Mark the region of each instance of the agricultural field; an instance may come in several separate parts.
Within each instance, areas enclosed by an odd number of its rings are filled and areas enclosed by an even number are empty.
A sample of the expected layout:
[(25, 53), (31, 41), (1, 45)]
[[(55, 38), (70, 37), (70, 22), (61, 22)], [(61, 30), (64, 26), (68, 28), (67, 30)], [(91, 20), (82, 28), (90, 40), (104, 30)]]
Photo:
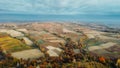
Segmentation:
[(84, 43), (89, 46), (98, 46), (102, 44), (106, 43), (106, 42), (99, 39), (98, 39), (92, 38), (94, 39), (87, 39)]
[(11, 37), (9, 35), (0, 33), (0, 47), (6, 52), (13, 52), (20, 51), (28, 49), (31, 49), (31, 47), (26, 45), (26, 44), (19, 40)]

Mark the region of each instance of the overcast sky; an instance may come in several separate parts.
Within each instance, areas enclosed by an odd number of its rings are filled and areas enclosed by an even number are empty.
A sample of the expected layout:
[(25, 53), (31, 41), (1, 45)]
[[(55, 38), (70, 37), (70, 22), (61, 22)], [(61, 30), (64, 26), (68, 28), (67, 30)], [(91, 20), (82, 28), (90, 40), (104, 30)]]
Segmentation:
[(0, 13), (11, 13), (26, 14), (58, 14), (56, 15), (63, 14), (74, 14), (72, 15), (77, 14), (120, 14), (120, 0), (0, 0)]

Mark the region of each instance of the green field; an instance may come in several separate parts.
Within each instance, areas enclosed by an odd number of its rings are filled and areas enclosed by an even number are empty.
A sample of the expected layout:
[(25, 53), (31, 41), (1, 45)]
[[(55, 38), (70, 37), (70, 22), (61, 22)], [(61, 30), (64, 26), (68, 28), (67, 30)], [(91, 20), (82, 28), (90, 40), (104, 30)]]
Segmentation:
[[(19, 40), (6, 35), (7, 36), (1, 37), (0, 38), (0, 47), (4, 50), (8, 52), (14, 52), (24, 50), (32, 48), (31, 47), (26, 45), (26, 44)], [(0, 35), (2, 35), (1, 33)]]

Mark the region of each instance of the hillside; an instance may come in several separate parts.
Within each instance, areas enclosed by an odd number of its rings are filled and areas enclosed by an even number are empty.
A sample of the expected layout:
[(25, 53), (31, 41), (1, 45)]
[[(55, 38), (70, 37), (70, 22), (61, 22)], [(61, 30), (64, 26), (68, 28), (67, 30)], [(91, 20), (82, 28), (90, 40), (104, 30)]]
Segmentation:
[[(19, 61), (27, 62), (31, 62), (31, 65), (34, 66), (32, 63), (32, 61), (29, 61), (30, 59), (34, 61), (34, 63), (39, 64), (40, 64), (40, 66), (44, 68), (44, 67), (47, 63), (48, 65), (50, 64), (51, 66), (61, 68), (61, 67), (59, 65), (63, 66), (62, 68), (72, 68), (78, 67), (89, 68), (107, 68), (111, 65), (109, 64), (111, 63), (113, 63), (114, 66), (116, 64), (116, 60), (120, 57), (120, 41), (120, 33), (111, 31), (109, 27), (104, 26), (95, 24), (84, 24), (68, 23), (58, 22), (60, 23), (52, 22), (37, 22), (35, 23), (13, 24), (1, 24), (0, 26), (2, 26), (0, 29), (0, 47), (2, 52), (6, 55), (10, 54), (10, 57), (16, 58)], [(105, 31), (108, 30), (109, 28), (109, 31)], [(114, 58), (114, 60), (113, 62), (113, 58)], [(23, 60), (20, 59), (22, 58)], [(101, 59), (102, 57), (102, 61)], [(110, 62), (108, 63), (106, 62)]]

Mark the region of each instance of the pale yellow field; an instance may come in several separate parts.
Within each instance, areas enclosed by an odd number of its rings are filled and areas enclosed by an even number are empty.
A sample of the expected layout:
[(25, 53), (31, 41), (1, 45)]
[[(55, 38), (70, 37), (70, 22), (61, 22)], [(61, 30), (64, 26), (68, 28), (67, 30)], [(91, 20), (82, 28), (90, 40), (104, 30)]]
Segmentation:
[(20, 40), (13, 38), (9, 36), (4, 36), (6, 37), (1, 37), (0, 40), (0, 46), (2, 49), (7, 51), (8, 52), (12, 52), (19, 51), (27, 49), (30, 49), (31, 47), (26, 45), (22, 42)]

